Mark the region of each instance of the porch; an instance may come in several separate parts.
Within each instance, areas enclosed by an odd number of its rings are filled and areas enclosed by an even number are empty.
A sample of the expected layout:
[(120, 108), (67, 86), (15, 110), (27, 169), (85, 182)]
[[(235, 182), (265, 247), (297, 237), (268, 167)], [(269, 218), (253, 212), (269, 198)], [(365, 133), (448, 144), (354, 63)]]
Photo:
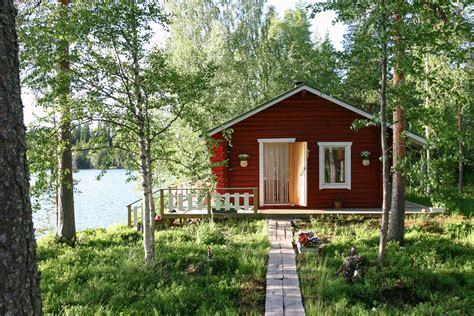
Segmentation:
[[(381, 217), (381, 208), (329, 208), (325, 209), (295, 208), (276, 209), (270, 208), (259, 208), (258, 188), (220, 188), (213, 192), (206, 188), (183, 188), (173, 187), (165, 189), (161, 189), (156, 192), (156, 220), (206, 218), (237, 218), (246, 217), (281, 218), (289, 217), (294, 218), (305, 218), (323, 216), (340, 216), (357, 215), (370, 218), (371, 217)], [(443, 213), (445, 209), (426, 206), (406, 201), (406, 215), (427, 214), (431, 215)], [(130, 227), (138, 225), (142, 218), (142, 199), (127, 205), (127, 222)]]

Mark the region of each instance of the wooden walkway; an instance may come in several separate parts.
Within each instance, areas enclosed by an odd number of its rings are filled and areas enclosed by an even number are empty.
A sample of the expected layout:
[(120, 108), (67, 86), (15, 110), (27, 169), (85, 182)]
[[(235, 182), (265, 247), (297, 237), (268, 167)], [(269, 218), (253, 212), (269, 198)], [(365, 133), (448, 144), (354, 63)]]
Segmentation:
[(270, 219), (268, 222), (268, 236), (271, 243), (271, 249), (269, 253), (269, 257), (266, 280), (267, 284), (266, 291), (265, 315), (288, 315), (303, 316), (305, 313), (302, 301), (299, 279), (296, 269), (295, 253), (292, 246), (292, 235), (291, 224), (289, 220), (278, 220)]

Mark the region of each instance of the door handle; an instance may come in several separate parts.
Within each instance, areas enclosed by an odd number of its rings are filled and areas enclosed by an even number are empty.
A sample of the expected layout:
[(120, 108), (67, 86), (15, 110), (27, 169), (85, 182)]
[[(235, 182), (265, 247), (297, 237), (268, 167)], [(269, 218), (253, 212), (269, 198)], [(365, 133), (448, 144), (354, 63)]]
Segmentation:
[(303, 167), (301, 171), (300, 176), (303, 176), (304, 175), (306, 171), (306, 167)]

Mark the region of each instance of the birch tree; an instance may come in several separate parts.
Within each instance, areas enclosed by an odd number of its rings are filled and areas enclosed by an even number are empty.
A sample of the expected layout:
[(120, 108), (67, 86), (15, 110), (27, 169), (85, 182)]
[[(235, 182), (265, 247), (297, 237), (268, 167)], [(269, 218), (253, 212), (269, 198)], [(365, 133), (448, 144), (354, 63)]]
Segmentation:
[(146, 263), (150, 263), (154, 257), (153, 244), (154, 240), (155, 204), (153, 193), (153, 180), (154, 166), (163, 156), (169, 139), (164, 138), (171, 126), (179, 121), (191, 122), (195, 116), (197, 109), (189, 104), (199, 104), (200, 96), (205, 89), (211, 72), (205, 68), (190, 75), (185, 69), (171, 67), (164, 52), (151, 44), (153, 36), (153, 26), (163, 25), (166, 20), (158, 1), (104, 1), (83, 6), (84, 31), (79, 43), (83, 55), (71, 70), (79, 79), (78, 85), (83, 92), (83, 102), (87, 105), (81, 115), (82, 120), (104, 122), (114, 130), (114, 147), (132, 154), (134, 164), (140, 174), (143, 204), (143, 232), (145, 256)]
[(387, 49), (388, 43), (386, 26), (387, 22), (387, 14), (385, 10), (385, 1), (382, 0), (380, 14), (380, 56), (381, 79), (380, 96), (380, 120), (381, 138), (382, 160), (382, 193), (382, 207), (381, 232), (379, 244), (378, 259), (379, 264), (382, 264), (385, 256), (389, 221), (389, 203), (390, 193), (389, 195), (390, 186), (389, 179), (390, 175), (388, 157), (389, 152), (388, 143), (388, 136), (386, 115), (387, 99), (387, 70), (388, 66)]

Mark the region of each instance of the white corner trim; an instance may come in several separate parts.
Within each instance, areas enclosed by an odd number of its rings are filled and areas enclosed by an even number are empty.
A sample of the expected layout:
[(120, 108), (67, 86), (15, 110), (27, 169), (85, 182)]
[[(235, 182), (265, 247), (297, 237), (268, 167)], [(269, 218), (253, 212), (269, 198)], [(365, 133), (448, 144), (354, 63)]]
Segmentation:
[(259, 205), (260, 207), (264, 205), (264, 156), (264, 151), (263, 144), (265, 143), (259, 141)]
[(264, 138), (262, 139), (258, 139), (258, 141), (260, 144), (265, 143), (294, 143), (296, 140), (296, 138)]
[[(319, 152), (319, 190), (328, 189), (346, 189), (351, 190), (351, 150), (352, 142), (318, 142)], [(324, 147), (334, 146), (345, 147), (345, 183), (324, 183)]]

